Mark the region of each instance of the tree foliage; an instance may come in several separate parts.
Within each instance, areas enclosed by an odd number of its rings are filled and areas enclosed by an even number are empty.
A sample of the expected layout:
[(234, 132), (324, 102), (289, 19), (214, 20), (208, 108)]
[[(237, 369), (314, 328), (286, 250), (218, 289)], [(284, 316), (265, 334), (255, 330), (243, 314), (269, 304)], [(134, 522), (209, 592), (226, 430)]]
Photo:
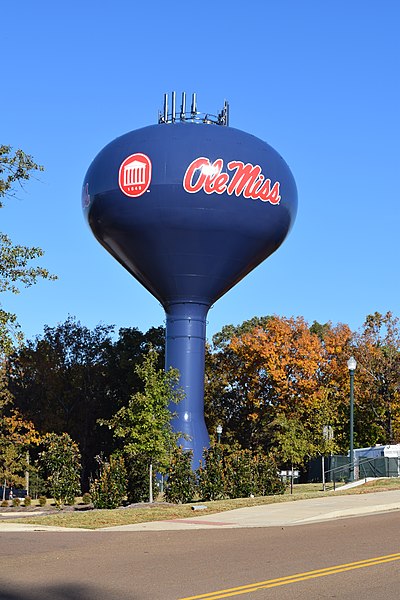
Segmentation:
[[(30, 247), (14, 244), (7, 234), (0, 232), (0, 292), (6, 292), (19, 293), (21, 287), (28, 287), (36, 283), (38, 279), (55, 279), (56, 277), (50, 274), (48, 270), (35, 262), (44, 255), (40, 247)], [(17, 186), (22, 187), (24, 182), (30, 179), (35, 171), (42, 171), (43, 167), (37, 164), (32, 157), (19, 149), (14, 152), (10, 146), (0, 145), (0, 209), (4, 206), (3, 198), (15, 196)], [(4, 355), (11, 351), (14, 341), (21, 341), (21, 335), (15, 315), (3, 309), (0, 303), (0, 354)]]
[(22, 487), (25, 482), (25, 472), (28, 468), (27, 453), (30, 448), (37, 445), (40, 441), (40, 437), (32, 422), (28, 420), (14, 407), (11, 396), (9, 393), (4, 375), (5, 368), (0, 369), (0, 483), (5, 481), (10, 486)]
[(284, 415), (278, 415), (272, 424), (273, 428), (272, 441), (274, 450), (276, 455), (283, 464), (289, 465), (290, 468), (303, 466), (306, 460), (315, 454), (315, 450), (314, 441), (311, 433), (299, 419), (293, 418), (289, 418)]
[(366, 445), (378, 443), (385, 444), (400, 443), (400, 321), (390, 312), (383, 314), (377, 312), (367, 316), (360, 332), (354, 338), (354, 354), (358, 362), (355, 374), (355, 420), (357, 431), (357, 440), (362, 445)]
[(98, 325), (92, 331), (71, 316), (65, 322), (54, 327), (45, 326), (43, 335), (32, 341), (28, 341), (10, 360), (10, 377), (9, 386), (14, 396), (15, 405), (34, 422), (37, 429), (43, 434), (53, 432), (58, 434), (67, 433), (79, 444), (82, 455), (84, 469), (82, 475), (84, 486), (87, 490), (89, 477), (96, 467), (94, 457), (103, 452), (109, 454), (109, 445), (112, 440), (109, 432), (99, 427), (96, 420), (111, 416), (116, 407), (111, 403), (108, 389), (107, 362), (111, 344), (112, 326)]
[[(23, 183), (31, 178), (34, 172), (40, 171), (44, 170), (43, 166), (37, 164), (34, 160), (32, 156), (27, 154), (20, 149), (13, 152), (11, 146), (4, 145), (0, 145), (0, 199), (9, 196), (14, 196), (16, 193), (16, 185), (22, 187)], [(0, 202), (0, 208), (4, 205)]]
[(164, 494), (167, 502), (178, 503), (186, 503), (192, 501), (195, 495), (196, 489), (196, 478), (195, 474), (192, 470), (192, 463), (193, 453), (190, 451), (186, 451), (180, 446), (173, 449), (170, 455), (169, 465), (167, 471), (167, 480)]
[(157, 368), (158, 362), (158, 355), (152, 348), (145, 357), (142, 364), (136, 366), (136, 371), (144, 385), (144, 389), (133, 394), (127, 406), (121, 407), (112, 418), (101, 423), (108, 426), (119, 441), (124, 456), (133, 458), (150, 467), (154, 466), (162, 473), (168, 467), (170, 455), (180, 435), (172, 431), (171, 423), (172, 415), (169, 409), (169, 404), (179, 402), (182, 397), (182, 393), (178, 386), (178, 372), (173, 369), (166, 371)]
[[(267, 450), (271, 445), (271, 425), (278, 415), (300, 419), (314, 435), (316, 452), (323, 442), (322, 433), (324, 424), (334, 426), (338, 447), (345, 442), (342, 420), (345, 410), (346, 398), (343, 392), (348, 380), (346, 361), (350, 352), (351, 332), (347, 326), (327, 324), (316, 334), (302, 318), (287, 318), (274, 316), (260, 320), (261, 325), (248, 329), (253, 320), (238, 330), (231, 331), (232, 337), (207, 356), (206, 395), (206, 415), (211, 431), (218, 422), (224, 422), (224, 438), (238, 441), (242, 446), (253, 450), (260, 446)], [(244, 331), (237, 335), (236, 331)]]
[(149, 464), (140, 454), (133, 456), (124, 452), (124, 448), (119, 452), (123, 459), (126, 470), (127, 480), (126, 492), (127, 500), (129, 504), (149, 501), (150, 491), (150, 485), (152, 486), (151, 497), (156, 497), (158, 487), (156, 477), (156, 471), (152, 470), (150, 482)]
[(205, 500), (216, 500), (226, 498), (236, 498), (243, 497), (282, 494), (285, 488), (279, 477), (276, 463), (272, 456), (259, 451), (252, 451), (235, 446), (215, 444), (208, 449), (204, 451), (204, 460), (198, 471), (199, 489), (200, 497)]
[(207, 500), (217, 500), (225, 498), (227, 486), (225, 463), (225, 446), (221, 444), (212, 444), (208, 449), (204, 449), (203, 456), (203, 460), (198, 470), (199, 492), (202, 499)]
[(99, 465), (99, 472), (98, 477), (91, 482), (90, 489), (90, 493), (94, 507), (101, 509), (112, 509), (121, 506), (126, 493), (127, 475), (125, 465), (122, 457), (118, 456), (111, 456), (109, 461), (105, 461), (102, 457), (98, 456), (97, 461)]
[[(157, 349), (162, 346), (164, 339), (164, 328), (152, 328), (144, 334), (135, 328), (122, 328), (116, 341), (112, 338), (114, 326), (99, 325), (92, 329), (82, 325), (76, 318), (69, 316), (65, 322), (52, 327), (46, 325), (42, 334), (22, 345), (11, 357), (8, 364), (8, 388), (14, 395), (16, 407), (31, 420), (42, 434), (50, 432), (60, 433), (66, 432), (78, 443), (82, 454), (82, 484), (84, 489), (88, 489), (90, 476), (97, 470), (96, 455), (110, 456), (117, 447), (109, 427), (100, 427), (98, 421), (110, 419), (122, 406), (128, 406), (131, 395), (144, 389), (144, 385), (135, 368), (143, 361), (143, 357), (153, 343)], [(158, 354), (157, 367), (161, 367), (161, 359)]]
[(43, 450), (40, 454), (40, 461), (41, 467), (48, 485), (48, 489), (50, 494), (54, 499), (57, 506), (61, 506), (64, 504), (73, 504), (76, 496), (80, 494), (80, 453), (77, 445), (68, 434), (64, 433), (60, 435), (49, 433), (42, 440), (42, 446)]
[[(311, 456), (333, 453), (347, 454), (349, 446), (349, 375), (347, 360), (353, 353), (358, 363), (355, 375), (354, 447), (400, 442), (400, 338), (399, 321), (390, 313), (368, 315), (361, 330), (353, 333), (347, 325), (315, 322), (310, 325), (301, 317), (291, 318), (272, 316), (255, 318), (236, 326), (226, 326), (214, 338), (214, 345), (206, 350), (206, 420), (211, 437), (215, 437), (216, 424), (223, 424), (223, 439), (230, 447), (248, 451), (234, 467), (236, 482), (240, 481), (239, 473), (253, 472), (255, 454), (268, 455), (273, 452), (282, 465), (301, 465)], [(96, 470), (95, 455), (109, 456), (117, 450), (124, 459), (127, 473), (129, 502), (147, 500), (149, 493), (149, 465), (165, 472), (174, 461), (173, 454), (177, 437), (171, 430), (170, 400), (180, 398), (175, 371), (162, 371), (164, 328), (153, 328), (144, 334), (135, 328), (122, 328), (115, 342), (111, 337), (114, 328), (102, 325), (90, 330), (71, 317), (65, 323), (56, 327), (46, 327), (43, 335), (24, 345), (2, 364), (0, 371), (0, 447), (5, 458), (6, 438), (12, 439), (12, 422), (31, 422), (40, 434), (67, 432), (81, 447), (85, 482)], [(208, 472), (200, 474), (207, 495), (216, 497), (230, 493), (225, 479), (228, 473), (222, 447), (215, 447), (210, 448)], [(23, 452), (7, 449), (7, 471), (23, 475)], [(331, 426), (334, 437), (327, 441), (323, 431)], [(183, 464), (176, 462), (177, 473)], [(246, 483), (240, 493), (247, 493)], [(17, 468), (16, 457), (21, 459)]]
[(120, 328), (118, 339), (108, 348), (106, 360), (107, 360), (108, 395), (114, 407), (119, 407), (127, 405), (133, 393), (143, 389), (144, 383), (137, 371), (136, 367), (142, 363), (144, 355), (148, 353), (151, 348), (157, 353), (157, 368), (162, 369), (164, 365), (165, 330), (163, 327), (151, 328), (145, 333), (134, 327), (126, 328)]
[(128, 405), (121, 408), (110, 420), (102, 422), (111, 428), (115, 436), (121, 440), (125, 453), (132, 456), (140, 455), (147, 458), (148, 462), (153, 462), (164, 468), (168, 465), (169, 454), (178, 438), (171, 428), (171, 421), (172, 415), (168, 408), (170, 402), (178, 403), (181, 398), (181, 391), (177, 388), (178, 382), (178, 373), (173, 368), (166, 372), (157, 368), (158, 356), (154, 350), (150, 350), (144, 358), (143, 363), (136, 367), (136, 372), (144, 383), (144, 391), (139, 391), (133, 394)]

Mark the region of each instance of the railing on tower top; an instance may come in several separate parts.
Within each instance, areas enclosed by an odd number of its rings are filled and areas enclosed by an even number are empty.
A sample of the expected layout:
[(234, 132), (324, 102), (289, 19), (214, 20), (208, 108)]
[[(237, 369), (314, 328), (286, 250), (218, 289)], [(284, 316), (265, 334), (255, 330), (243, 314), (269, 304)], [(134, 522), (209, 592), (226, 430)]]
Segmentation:
[(192, 94), (192, 99), (190, 111), (186, 111), (186, 93), (182, 91), (182, 96), (180, 109), (178, 114), (176, 108), (176, 92), (172, 92), (171, 97), (171, 111), (169, 108), (168, 94), (164, 94), (164, 104), (163, 111), (159, 111), (158, 118), (158, 124), (169, 123), (174, 123), (178, 121), (183, 122), (190, 122), (210, 124), (225, 126), (229, 126), (229, 104), (225, 99), (223, 109), (216, 115), (208, 113), (202, 113), (197, 110), (197, 102), (195, 93)]

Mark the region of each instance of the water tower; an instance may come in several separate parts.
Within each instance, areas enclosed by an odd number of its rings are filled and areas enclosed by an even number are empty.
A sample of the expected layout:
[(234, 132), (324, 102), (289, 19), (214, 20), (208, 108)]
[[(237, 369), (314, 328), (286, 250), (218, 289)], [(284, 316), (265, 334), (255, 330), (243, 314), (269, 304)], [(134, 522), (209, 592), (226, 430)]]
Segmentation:
[(98, 154), (88, 169), (83, 185), (83, 207), (85, 216), (96, 238), (164, 307), (166, 315), (166, 367), (178, 368), (185, 399), (173, 409), (178, 413), (173, 422), (175, 430), (184, 433), (189, 438), (182, 441), (184, 448), (192, 450), (196, 468), (209, 439), (204, 419), (204, 376), (206, 317), (211, 305), (278, 248), (284, 240), (294, 222), (297, 206), (297, 193), (294, 179), (285, 161), (271, 146), (254, 136), (229, 126), (229, 108), (227, 102), (217, 116), (197, 111), (196, 96), (192, 95), (190, 110), (186, 109), (186, 94), (182, 94), (180, 109), (176, 107), (176, 94), (172, 93), (170, 107), (167, 94), (157, 124), (126, 133), (110, 143)]

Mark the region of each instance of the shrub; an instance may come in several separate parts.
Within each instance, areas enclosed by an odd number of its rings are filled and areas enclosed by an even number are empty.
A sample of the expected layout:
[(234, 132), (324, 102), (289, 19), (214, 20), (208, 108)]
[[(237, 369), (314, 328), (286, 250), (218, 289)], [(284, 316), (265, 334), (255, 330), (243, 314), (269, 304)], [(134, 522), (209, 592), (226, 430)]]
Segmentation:
[(209, 449), (204, 450), (203, 459), (204, 459), (198, 471), (199, 487), (199, 491), (200, 495), (203, 500), (216, 500), (226, 498), (226, 484), (224, 458), (225, 450), (223, 445), (212, 445)]
[(45, 496), (41, 496), (38, 498), (38, 502), (41, 507), (44, 507), (45, 506), (47, 502), (47, 498)]
[(275, 462), (271, 457), (265, 455), (260, 452), (256, 453), (246, 450), (224, 446), (217, 444), (204, 451), (204, 461), (199, 470), (199, 490), (202, 500), (215, 500), (227, 497), (232, 498), (247, 497), (252, 495), (257, 496), (284, 494), (285, 486), (280, 480)]
[(256, 495), (255, 476), (255, 464), (251, 450), (235, 450), (227, 457), (226, 464), (226, 475), (227, 485), (226, 485), (228, 496), (232, 498), (248, 497), (251, 495)]
[(21, 502), (20, 498), (16, 498), (18, 497), (12, 499), (12, 506), (15, 507), (19, 507), (21, 503)]
[(171, 462), (167, 472), (168, 477), (165, 489), (165, 498), (168, 502), (177, 503), (186, 503), (193, 500), (196, 490), (196, 476), (192, 469), (192, 451), (185, 451), (180, 447), (173, 450), (171, 457)]
[[(147, 502), (149, 499), (149, 465), (147, 460), (139, 456), (126, 456), (125, 454), (124, 458), (127, 474), (127, 491), (126, 489), (128, 503), (132, 503)], [(152, 483), (153, 491), (153, 497), (156, 497), (158, 492), (155, 469), (153, 469), (153, 479)]]
[(256, 494), (261, 496), (274, 495), (282, 495), (285, 491), (285, 485), (279, 476), (277, 466), (275, 460), (270, 456), (266, 456), (258, 452), (255, 457)]
[(38, 468), (30, 464), (29, 473), (30, 471), (29, 484), (29, 488), (31, 497), (37, 499), (40, 495), (45, 495), (47, 490), (46, 485), (46, 481), (40, 476)]
[(29, 496), (25, 496), (24, 501), (24, 506), (27, 507), (31, 505), (31, 497)]
[(75, 501), (75, 496), (80, 493), (80, 453), (77, 445), (67, 433), (60, 434), (50, 433), (43, 438), (44, 449), (40, 455), (40, 460), (42, 468), (46, 473), (49, 490), (51, 495), (54, 499), (57, 506), (62, 506), (62, 504), (73, 504)]
[(8, 507), (9, 505), (9, 504), (7, 500), (3, 500), (1, 503), (1, 507)]
[(111, 456), (109, 462), (105, 462), (101, 457), (97, 457), (100, 467), (99, 477), (92, 482), (90, 486), (90, 494), (95, 508), (102, 508), (111, 509), (116, 508), (121, 505), (126, 492), (126, 471), (123, 459), (118, 456)]
[(83, 494), (82, 499), (83, 504), (87, 505), (91, 503), (92, 499), (90, 493), (87, 492)]

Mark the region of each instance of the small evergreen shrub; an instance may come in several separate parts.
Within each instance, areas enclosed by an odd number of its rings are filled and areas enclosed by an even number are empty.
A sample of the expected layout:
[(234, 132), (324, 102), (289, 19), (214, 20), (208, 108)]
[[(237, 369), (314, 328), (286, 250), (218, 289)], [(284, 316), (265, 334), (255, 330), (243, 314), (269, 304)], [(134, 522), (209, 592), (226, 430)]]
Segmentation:
[(187, 503), (194, 499), (196, 488), (196, 478), (195, 474), (192, 470), (192, 451), (185, 451), (180, 447), (174, 449), (171, 455), (171, 460), (170, 465), (167, 471), (167, 480), (165, 490), (165, 498), (167, 502), (178, 503)]
[(19, 507), (21, 503), (21, 502), (20, 498), (13, 498), (12, 502), (12, 506), (15, 507)]
[(280, 495), (284, 493), (286, 488), (285, 484), (281, 479), (278, 473), (278, 468), (274, 459), (270, 456), (259, 453), (255, 454), (255, 471), (257, 495), (265, 496), (272, 495)]
[[(127, 473), (127, 500), (129, 504), (134, 503), (147, 502), (149, 499), (149, 465), (147, 459), (144, 459), (139, 456), (124, 456), (124, 461)], [(153, 479), (152, 483), (153, 491), (153, 497), (156, 498), (158, 493), (158, 489), (156, 479), (156, 469), (153, 469)]]
[(201, 465), (197, 472), (199, 483), (199, 494), (203, 500), (216, 500), (226, 498), (226, 477), (224, 459), (225, 450), (223, 444), (212, 445), (209, 449), (204, 449), (203, 460)]
[(91, 503), (92, 499), (90, 493), (87, 492), (83, 494), (82, 499), (83, 504), (87, 505)]
[(285, 486), (280, 479), (276, 463), (271, 456), (265, 456), (262, 452), (254, 453), (249, 450), (217, 444), (204, 451), (204, 461), (198, 471), (200, 497), (204, 500), (214, 500), (226, 498), (234, 498), (254, 496), (261, 496), (283, 494), (285, 490)]
[(43, 450), (40, 454), (40, 463), (42, 471), (46, 477), (48, 493), (54, 500), (57, 507), (62, 507), (63, 504), (74, 504), (75, 500), (75, 496), (80, 494), (80, 473), (81, 469), (80, 460), (80, 454), (78, 446), (67, 433), (59, 434), (49, 433), (44, 436), (42, 442)]
[(126, 470), (122, 457), (116, 456), (111, 456), (109, 462), (104, 461), (101, 457), (96, 457), (100, 466), (100, 470), (99, 477), (92, 482), (90, 486), (90, 494), (95, 508), (112, 509), (121, 506), (124, 497), (126, 493)]
[(24, 506), (27, 507), (31, 505), (31, 497), (29, 496), (25, 496), (24, 501)]
[(38, 498), (38, 502), (41, 507), (44, 507), (45, 506), (47, 502), (47, 498), (45, 496), (41, 496)]
[(255, 464), (251, 450), (235, 450), (227, 457), (226, 464), (227, 493), (229, 498), (239, 498), (248, 497), (257, 493), (255, 482)]
[(34, 465), (30, 465), (29, 471), (30, 473), (29, 486), (31, 498), (37, 499), (40, 496), (46, 494), (47, 488), (45, 479), (42, 478), (38, 468)]
[(9, 506), (9, 504), (7, 500), (3, 500), (1, 503), (1, 507), (5, 507), (4, 508)]

